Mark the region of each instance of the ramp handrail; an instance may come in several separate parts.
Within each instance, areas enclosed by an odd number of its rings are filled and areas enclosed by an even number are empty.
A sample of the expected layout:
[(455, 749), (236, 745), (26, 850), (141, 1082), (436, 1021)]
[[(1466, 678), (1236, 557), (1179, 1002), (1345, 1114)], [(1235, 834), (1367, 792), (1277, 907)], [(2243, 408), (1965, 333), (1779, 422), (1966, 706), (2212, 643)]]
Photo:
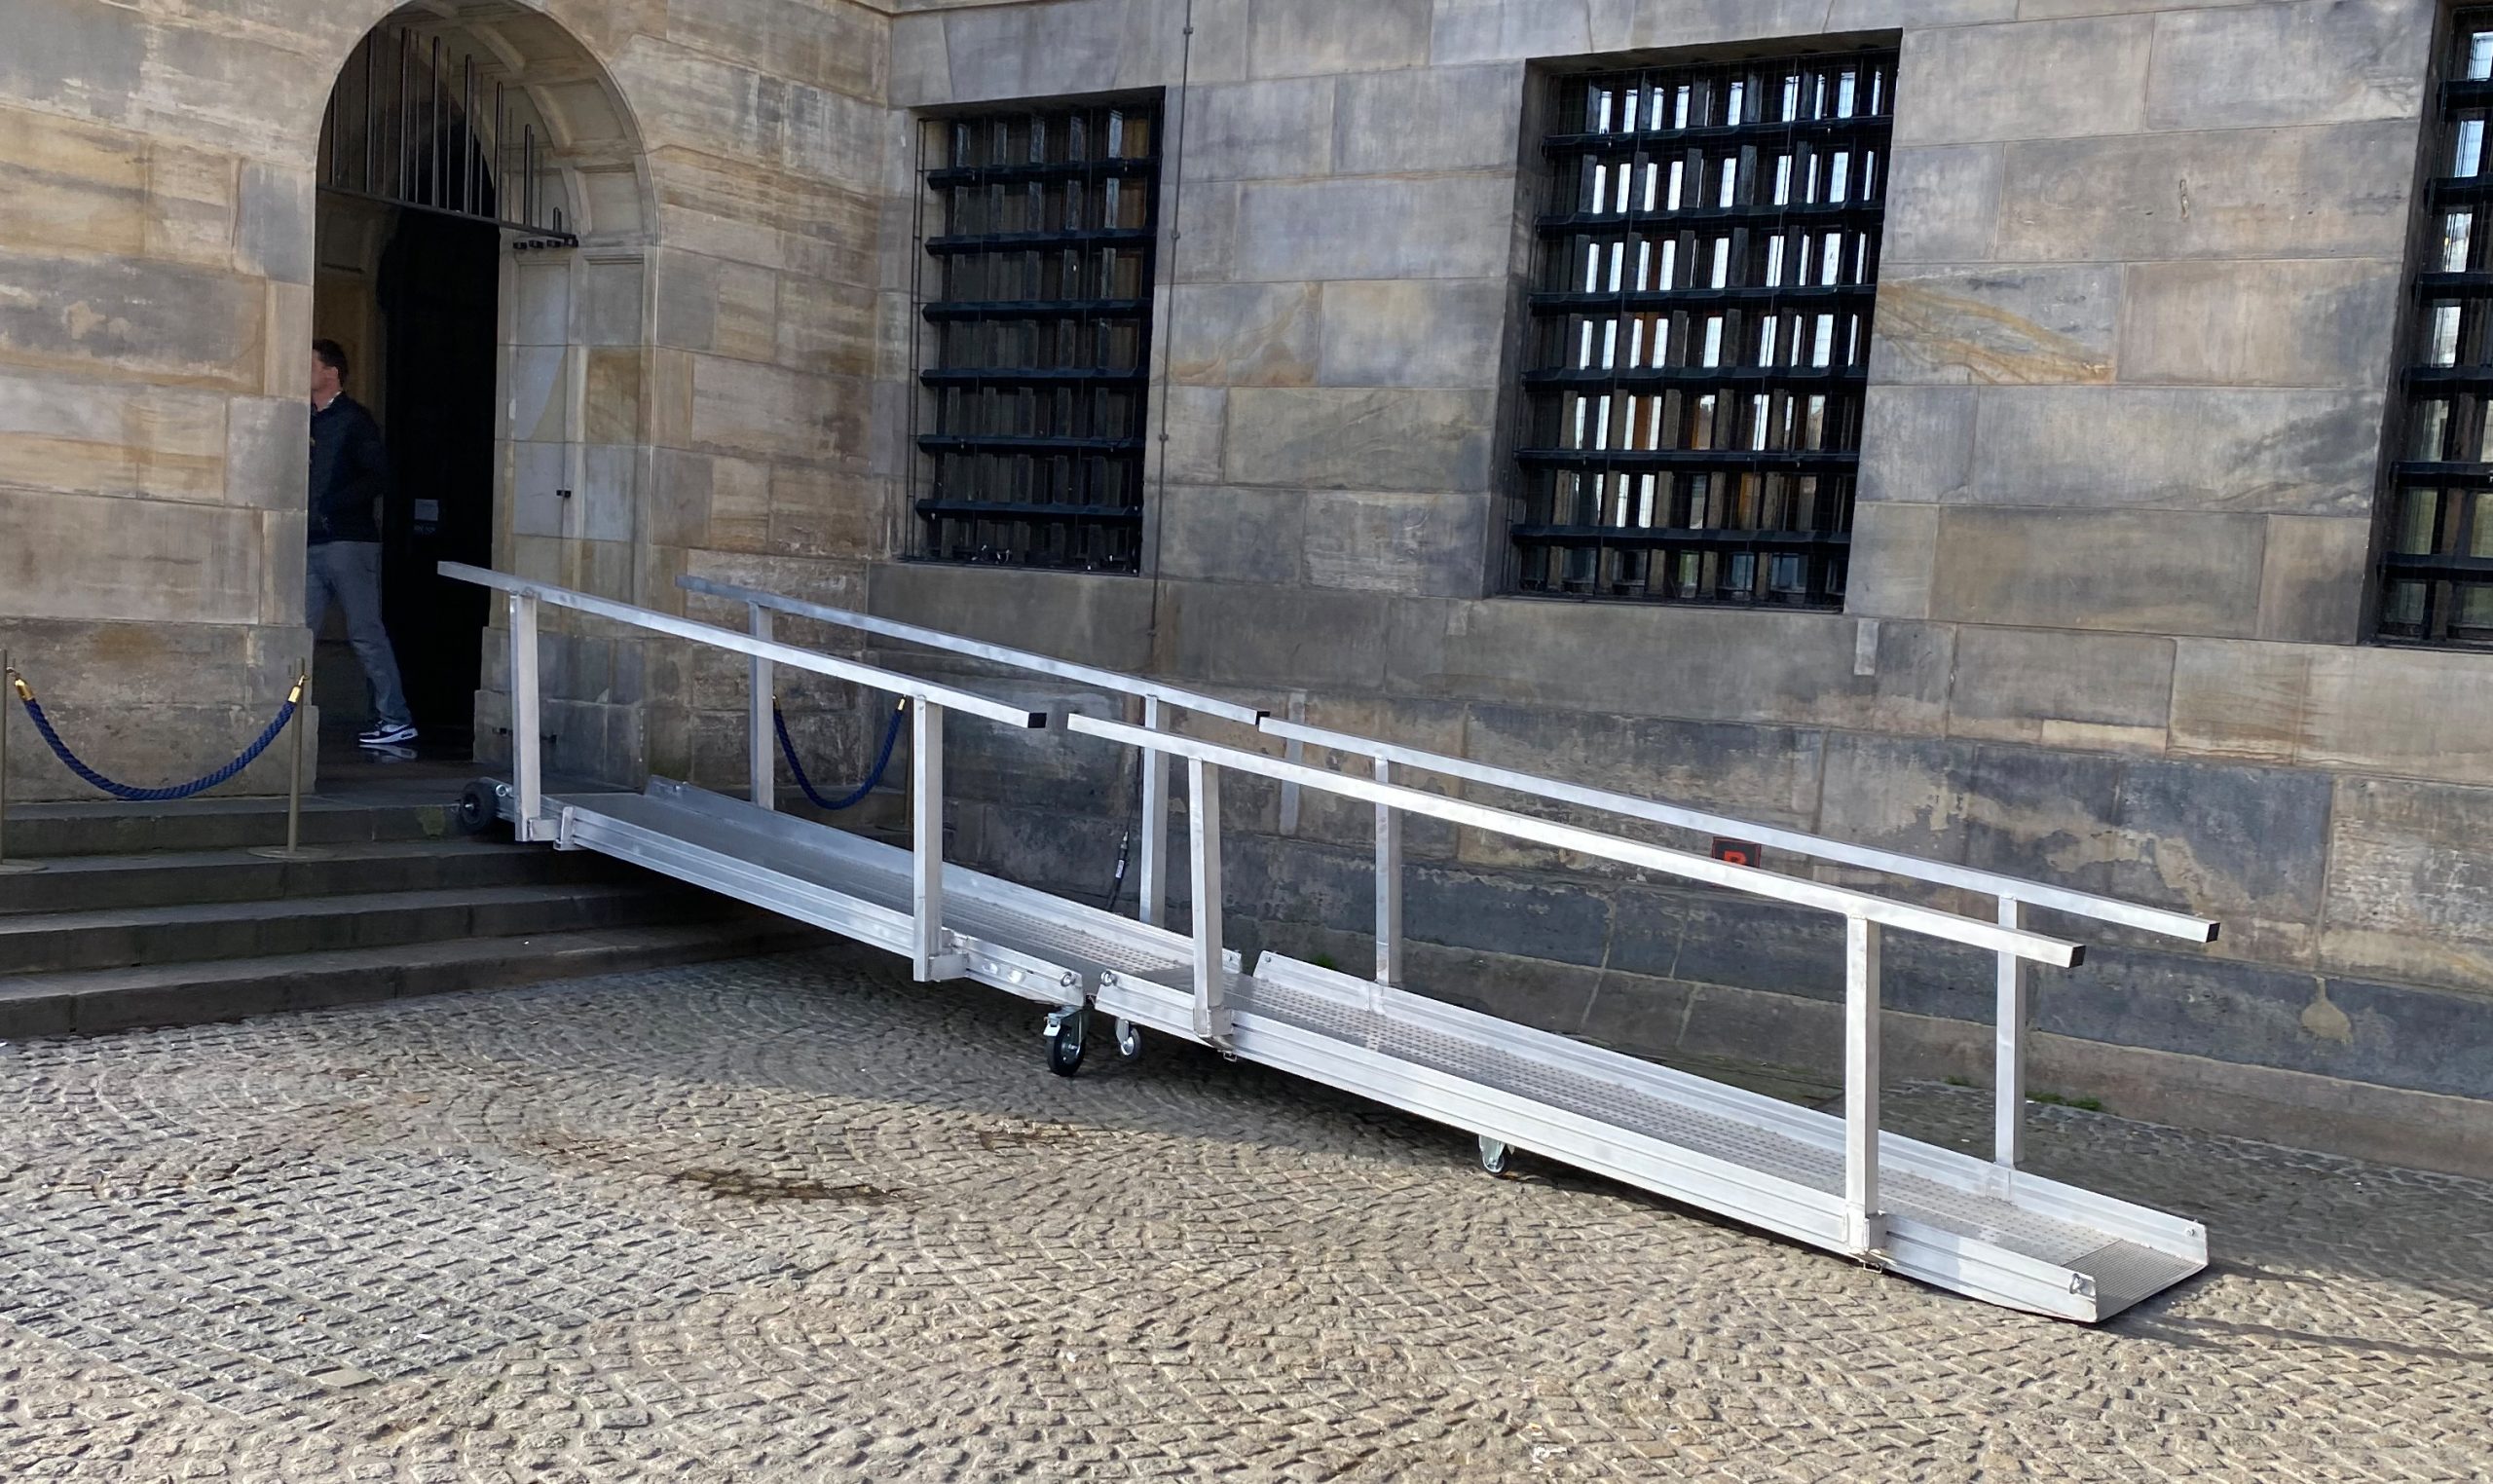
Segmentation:
[[(2219, 926), (2214, 920), (1789, 830), (1783, 830), (1393, 744), (1269, 718), (1259, 727), (1274, 737), (1371, 759), (1377, 778), (1390, 779), (1396, 764), (1667, 826), (1726, 835), (1808, 857), (1993, 896), (2000, 925), (2022, 927), (2028, 907), (2038, 907), (2193, 942), (2214, 942)], [(2012, 1172), (2023, 1159), (2024, 1043), (2030, 991), (2026, 962), (2002, 950), (1996, 965), (1993, 1038), (1993, 1164)], [(1389, 809), (1377, 813), (1379, 980), (1394, 983), (1400, 950), (1399, 830)]]
[(510, 690), (515, 834), (521, 840), (547, 839), (569, 843), (570, 810), (543, 817), (538, 620), (540, 604), (585, 612), (640, 629), (745, 654), (752, 661), (751, 756), (758, 762), (753, 782), (757, 802), (766, 802), (776, 764), (771, 753), (769, 679), (774, 665), (784, 665), (909, 698), (912, 729), (911, 764), (912, 972), (921, 981), (949, 978), (959, 971), (960, 956), (943, 926), (943, 723), (950, 709), (1019, 728), (1043, 729), (1049, 714), (1010, 705), (967, 690), (775, 642), (763, 632), (748, 635), (641, 607), (460, 563), (441, 562), (440, 575), (503, 592), (508, 598), (511, 647)]
[(818, 620), (862, 632), (1063, 679), (1254, 726), (1266, 717), (1265, 711), (1124, 673), (1087, 665), (745, 586), (688, 575), (678, 576), (676, 585), (685, 590)]
[[(1170, 726), (1172, 708), (1223, 719), (1251, 727), (1266, 719), (1262, 710), (1137, 677), (737, 584), (684, 574), (677, 584), (687, 591), (747, 604), (753, 633), (767, 637), (773, 612), (783, 612), (1139, 698), (1143, 704), (1143, 725), (1156, 731)], [(1140, 798), (1135, 830), (1138, 836), (1137, 886), (1138, 917), (1157, 926), (1165, 914), (1167, 888), (1168, 778), (1165, 754), (1146, 751), (1141, 756)], [(773, 774), (767, 759), (757, 749), (751, 769), (757, 783), (752, 799), (765, 808), (774, 805), (767, 781)], [(767, 690), (767, 674), (756, 660), (755, 694)]]
[[(1847, 1243), (1858, 1253), (1874, 1252), (1884, 1243), (1879, 1189), (1879, 933), (1888, 926), (1979, 947), (2021, 960), (2070, 968), (2084, 961), (2083, 946), (2009, 924), (1987, 923), (1957, 914), (1639, 841), (1379, 780), (1373, 781), (1198, 739), (1073, 715), (1065, 720), (1071, 730), (1188, 760), (1190, 787), (1188, 816), (1192, 874), (1194, 1021), (1198, 1036), (1222, 1045), (1230, 1033), (1222, 953), (1220, 902), (1219, 779), (1224, 768), (1366, 801), (1388, 816), (1410, 812), (1840, 915), (1845, 922), (1844, 1191)], [(1378, 862), (1379, 885), (1398, 863), (1382, 850)]]

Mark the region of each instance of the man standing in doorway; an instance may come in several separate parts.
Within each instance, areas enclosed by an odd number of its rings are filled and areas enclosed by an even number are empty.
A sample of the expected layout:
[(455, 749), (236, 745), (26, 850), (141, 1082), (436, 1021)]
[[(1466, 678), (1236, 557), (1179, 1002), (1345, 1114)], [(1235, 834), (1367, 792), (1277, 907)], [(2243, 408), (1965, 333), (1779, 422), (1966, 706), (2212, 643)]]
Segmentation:
[(380, 748), (409, 744), (419, 735), (409, 714), (392, 647), (383, 621), (380, 587), (382, 545), (375, 511), (391, 481), (381, 431), (367, 410), (343, 392), (350, 360), (336, 341), (323, 339), (313, 342), (306, 620), (316, 638), (333, 599), (344, 608), (350, 640), (372, 689), (374, 724), (356, 739), (363, 747)]

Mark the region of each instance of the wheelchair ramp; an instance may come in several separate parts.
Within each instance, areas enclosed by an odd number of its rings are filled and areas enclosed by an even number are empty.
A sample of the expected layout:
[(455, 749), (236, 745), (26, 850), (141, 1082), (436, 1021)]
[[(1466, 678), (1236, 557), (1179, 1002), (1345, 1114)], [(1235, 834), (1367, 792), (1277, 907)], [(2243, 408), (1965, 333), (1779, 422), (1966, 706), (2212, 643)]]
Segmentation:
[[(1269, 952), (1249, 975), (1231, 954), (1224, 983), (1233, 1016), (1230, 1051), (1255, 1061), (1815, 1245), (1845, 1252), (1842, 1119)], [(2205, 1267), (2205, 1233), (2195, 1224), (1887, 1132), (1880, 1139), (1887, 1238), (1874, 1264), (1994, 1303), (2086, 1322), (2103, 1318)], [(899, 954), (912, 950), (911, 852), (673, 781), (656, 780), (642, 794), (550, 795), (565, 843), (605, 853)], [(944, 871), (947, 933), (964, 977), (1044, 1004), (1071, 1009), (1089, 1002), (1121, 1020), (1196, 1042), (1189, 939), (949, 864)]]

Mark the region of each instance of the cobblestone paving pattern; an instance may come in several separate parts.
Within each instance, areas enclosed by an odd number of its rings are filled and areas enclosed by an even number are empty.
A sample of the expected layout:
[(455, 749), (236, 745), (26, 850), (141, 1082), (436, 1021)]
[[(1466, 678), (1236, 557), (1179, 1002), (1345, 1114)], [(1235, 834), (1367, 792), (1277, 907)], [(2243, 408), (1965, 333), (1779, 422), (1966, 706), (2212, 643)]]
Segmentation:
[[(2096, 1329), (2006, 1314), (1540, 1164), (1493, 1180), (1456, 1133), (1160, 1039), (1127, 1063), (1100, 1049), (1076, 1082), (1044, 1071), (1035, 1009), (972, 987), (912, 988), (877, 960), (830, 952), (216, 1026), (0, 1048), (0, 1479), (26, 1480), (423, 1481), (1998, 1479), (2447, 1480), (2493, 1468), (2493, 1187), (2049, 1109), (2034, 1137), (2045, 1171), (2208, 1219), (2214, 1271)], [(1978, 1136), (1987, 1115), (1979, 1094), (1926, 1086), (1897, 1093), (1894, 1121), (1929, 1136)]]

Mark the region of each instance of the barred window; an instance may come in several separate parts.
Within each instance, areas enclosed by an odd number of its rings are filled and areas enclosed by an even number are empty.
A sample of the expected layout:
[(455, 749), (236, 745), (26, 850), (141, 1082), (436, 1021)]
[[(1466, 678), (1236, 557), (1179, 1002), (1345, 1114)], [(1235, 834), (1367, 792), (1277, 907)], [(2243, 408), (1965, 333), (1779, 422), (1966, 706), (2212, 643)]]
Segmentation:
[(917, 503), (917, 556), (930, 559), (1097, 571), (1135, 572), (1139, 566), (1146, 385), (1153, 279), (1160, 104), (1148, 101), (1048, 108), (929, 121), (924, 181), (929, 222), (922, 385), (927, 390), (928, 427), (918, 437), (928, 481)]
[(2486, 155), (2486, 121), (2493, 108), (2493, 7), (2456, 12), (2433, 127), (2428, 129), (2422, 230), (2412, 276), (2414, 299), (2404, 379), (2403, 432), (2395, 462), (2381, 562), (2379, 633), (2384, 639), (2450, 646), (2493, 646), (2493, 424), (2486, 411), (2493, 394), (2493, 257), (2484, 221), (2493, 204), (2493, 160)]
[(1531, 308), (1520, 489), (1511, 529), (1511, 584), (1520, 591), (1694, 603), (1840, 608), (1843, 590), (1890, 130), (1895, 54), (1887, 49), (1685, 65), (1553, 80), (1552, 198), (1540, 221), (1544, 259)]

